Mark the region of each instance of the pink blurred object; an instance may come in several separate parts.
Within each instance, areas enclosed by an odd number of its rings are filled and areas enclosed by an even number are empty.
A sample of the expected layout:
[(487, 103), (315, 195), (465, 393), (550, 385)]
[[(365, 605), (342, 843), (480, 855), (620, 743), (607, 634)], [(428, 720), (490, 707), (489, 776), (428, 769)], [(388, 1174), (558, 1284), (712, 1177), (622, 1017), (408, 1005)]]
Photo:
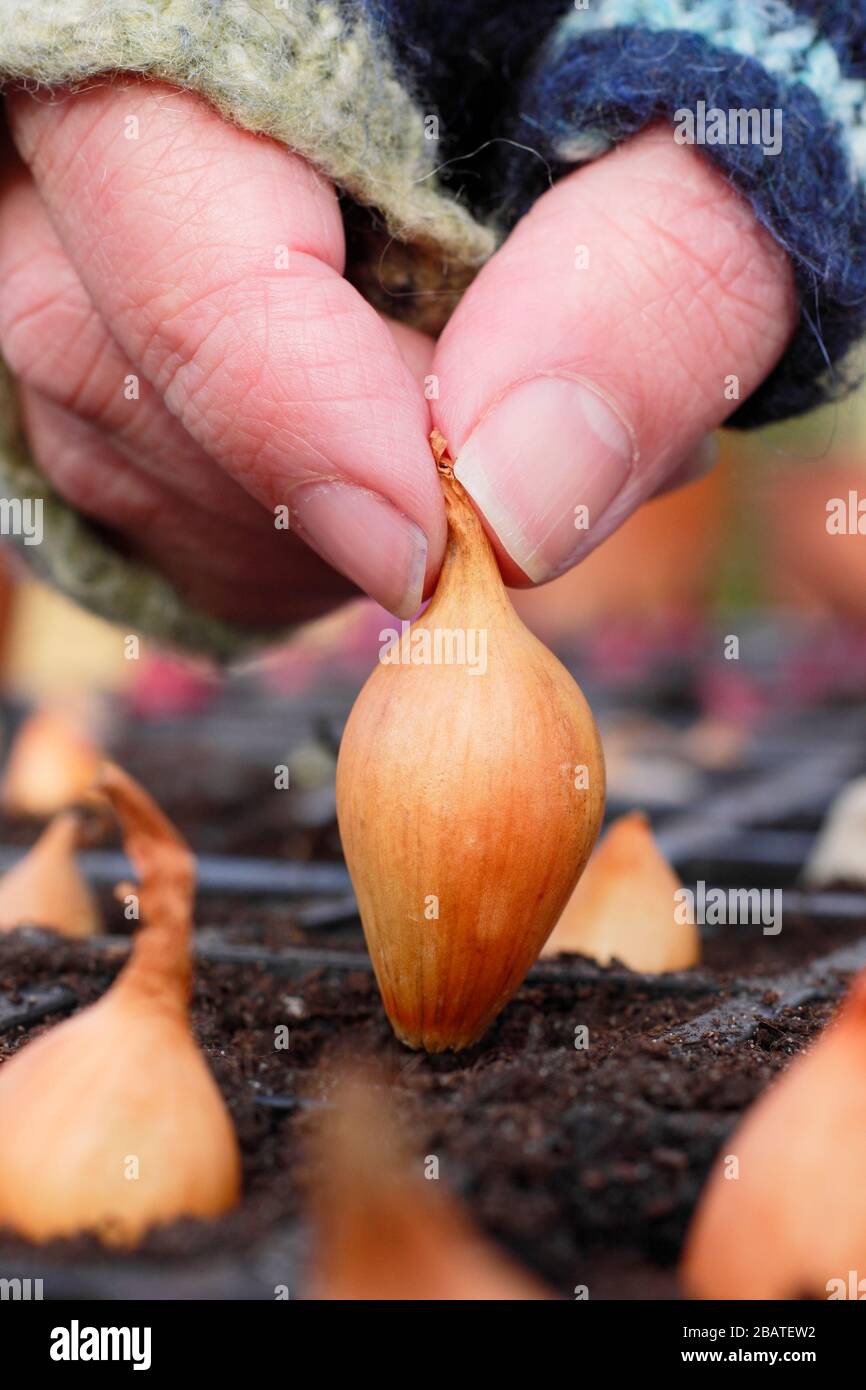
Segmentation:
[(657, 644), (651, 640), (646, 624), (621, 621), (600, 627), (586, 636), (583, 649), (590, 670), (595, 677), (608, 680), (639, 679), (647, 675), (657, 659)]
[(741, 728), (754, 726), (767, 711), (769, 702), (767, 696), (749, 674), (729, 668), (724, 670), (714, 669), (705, 672), (699, 683), (699, 697), (702, 710), (709, 717), (735, 722)]
[(690, 655), (697, 656), (705, 639), (706, 626), (702, 617), (684, 610), (671, 609), (661, 613), (654, 619), (648, 617), (614, 618), (602, 623), (582, 638), (580, 648), (592, 675), (601, 680), (615, 681), (648, 679), (655, 672), (670, 664), (681, 665)]
[(320, 680), (333, 681), (335, 674), (343, 675), (357, 681), (364, 678), (374, 666), (382, 644), (381, 631), (386, 628), (400, 629), (399, 621), (378, 605), (369, 600), (361, 599), (351, 603), (325, 618), (307, 626), (289, 643), (268, 653), (257, 666), (263, 686), (281, 694), (298, 694), (311, 688)]
[(201, 712), (214, 698), (220, 687), (219, 678), (206, 666), (159, 652), (145, 657), (138, 673), (127, 693), (128, 702), (137, 717), (152, 721)]

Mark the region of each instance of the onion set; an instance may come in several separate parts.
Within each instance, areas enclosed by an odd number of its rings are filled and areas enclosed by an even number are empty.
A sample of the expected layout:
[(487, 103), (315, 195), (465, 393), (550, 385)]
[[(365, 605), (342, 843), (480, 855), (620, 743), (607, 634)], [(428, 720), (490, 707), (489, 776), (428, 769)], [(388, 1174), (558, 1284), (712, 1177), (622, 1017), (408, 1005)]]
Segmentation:
[(69, 711), (46, 706), (29, 716), (18, 731), (10, 750), (0, 792), (3, 811), (9, 815), (45, 819), (85, 799), (100, 770), (102, 755)]
[(593, 855), (546, 947), (545, 956), (563, 951), (577, 952), (605, 965), (616, 959), (637, 972), (652, 973), (681, 970), (696, 965), (700, 959), (700, 937), (692, 911), (679, 893), (682, 885), (656, 843), (647, 816), (633, 811), (612, 823)]
[(214, 1217), (236, 1204), (240, 1186), (239, 1151), (229, 1115), (191, 1032), (189, 1010), (194, 859), (183, 840), (144, 791), (115, 766), (106, 765), (98, 785), (122, 822), (126, 849), (139, 876), (140, 923), (128, 962), (103, 999), (28, 1044), (0, 1068), (0, 1224), (35, 1242), (92, 1231), (108, 1244), (135, 1245), (149, 1228), (182, 1217)]
[(487, 1301), (538, 1300), (551, 1296), (530, 1275), (523, 1272), (481, 1235), (431, 1165), (436, 1156), (413, 1158), (383, 1101), (381, 1084), (374, 1091), (370, 1077), (341, 1076), (334, 1089), (332, 1107), (324, 1112), (316, 1137), (312, 1199), (316, 1253), (314, 1285), (309, 1295), (316, 1300), (429, 1301)]
[(803, 879), (811, 888), (831, 888), (842, 884), (861, 887), (866, 886), (866, 777), (859, 777), (848, 783), (838, 795), (831, 806), (803, 869)]
[(856, 979), (835, 1020), (750, 1109), (716, 1161), (699, 1204), (687, 1242), (682, 1272), (684, 1288), (691, 1297), (717, 1299), (826, 1299), (847, 1282), (851, 1270), (866, 1274), (866, 1198), (862, 1179), (866, 1166), (866, 971)]
[(30, 850), (0, 880), (0, 932), (31, 925), (50, 928), (65, 936), (83, 938), (99, 933), (102, 928), (100, 912), (94, 896), (78, 866), (75, 853), (79, 836), (79, 817), (74, 811), (66, 811), (53, 819)]
[(432, 1052), (465, 1048), (478, 1040), (521, 983), (548, 936), (584, 867), (598, 833), (604, 802), (604, 760), (592, 713), (572, 676), (520, 621), (507, 595), (491, 545), (465, 492), (455, 479), (442, 436), (433, 435), (434, 456), (440, 469), (449, 527), (446, 552), (436, 594), (399, 645), (389, 647), (354, 704), (342, 741), (337, 768), (337, 811), (342, 841), (385, 1010), (398, 1037), (407, 1045)]

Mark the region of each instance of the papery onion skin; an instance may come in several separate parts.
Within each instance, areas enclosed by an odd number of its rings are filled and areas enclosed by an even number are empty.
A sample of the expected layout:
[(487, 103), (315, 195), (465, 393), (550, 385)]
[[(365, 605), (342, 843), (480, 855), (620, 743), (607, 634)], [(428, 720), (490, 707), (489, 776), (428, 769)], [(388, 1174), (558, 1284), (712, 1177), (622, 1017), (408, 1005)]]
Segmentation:
[(118, 769), (108, 767), (101, 782), (125, 826), (125, 845), (140, 874), (141, 922), (130, 959), (107, 994), (97, 1003), (33, 1041), (0, 1067), (0, 1224), (35, 1242), (91, 1231), (108, 1244), (135, 1245), (149, 1228), (182, 1217), (215, 1217), (235, 1204), (240, 1191), (240, 1161), (236, 1136), (220, 1093), (191, 1034), (189, 1019), (191, 907), (195, 876), (194, 861), (183, 841), (145, 794)]
[(0, 789), (0, 803), (6, 815), (39, 818), (49, 818), (83, 799), (99, 772), (101, 756), (97, 748), (77, 725), (72, 717), (50, 707), (45, 707), (30, 715), (18, 731), (9, 753)]
[(0, 1224), (35, 1242), (91, 1231), (107, 1244), (134, 1246), (149, 1228), (182, 1217), (214, 1217), (237, 1201), (236, 1140), (216, 1085), (190, 1036), (185, 1016), (161, 1010), (139, 996), (124, 1000), (112, 991), (108, 997), (34, 1041), (0, 1068)]
[(544, 949), (545, 957), (563, 952), (577, 952), (605, 966), (616, 960), (643, 974), (685, 970), (697, 966), (701, 957), (701, 939), (692, 910), (679, 904), (678, 895), (683, 886), (657, 845), (647, 817), (642, 812), (630, 812), (613, 822), (593, 854)]
[(85, 938), (102, 932), (102, 921), (97, 901), (78, 867), (75, 856), (79, 831), (78, 816), (73, 812), (64, 812), (53, 819), (34, 846), (0, 878), (0, 933), (24, 926), (35, 926), (48, 928), (68, 937)]
[[(573, 889), (597, 837), (605, 802), (603, 754), (593, 716), (576, 682), (555, 657), (522, 625), (507, 596), (490, 544), (464, 490), (448, 475), (442, 479), (450, 531), (437, 593), (410, 633), (463, 630), (486, 633), (486, 669), (476, 674), (457, 664), (380, 664), (362, 689), (344, 731), (336, 773), (339, 828), (384, 1006), (398, 1037), (409, 1046), (433, 1052), (468, 1047), (479, 1039), (522, 982)], [(578, 785), (586, 767), (589, 785)]]

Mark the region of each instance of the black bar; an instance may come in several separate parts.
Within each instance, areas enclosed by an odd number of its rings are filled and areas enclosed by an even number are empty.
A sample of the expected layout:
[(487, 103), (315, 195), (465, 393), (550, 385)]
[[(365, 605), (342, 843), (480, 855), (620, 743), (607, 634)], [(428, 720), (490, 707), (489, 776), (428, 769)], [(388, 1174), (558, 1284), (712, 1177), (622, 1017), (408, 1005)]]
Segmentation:
[[(297, 1335), (321, 1330), (313, 1304), (276, 1283), (273, 1300), (220, 1305), (218, 1317), (211, 1302), (90, 1303), (0, 1302), (0, 1326), (7, 1363), (21, 1380), (46, 1373), (62, 1382), (71, 1374), (92, 1378), (101, 1372), (133, 1374), (134, 1357), (142, 1367), (142, 1377), (195, 1371), (197, 1385), (211, 1372), (225, 1384), (233, 1374), (243, 1373), (245, 1385), (297, 1365)], [(644, 1379), (679, 1367), (699, 1372), (707, 1365), (758, 1367), (765, 1373), (802, 1366), (826, 1382), (828, 1373), (858, 1363), (862, 1326), (859, 1313), (826, 1301), (699, 1303), (628, 1303), (564, 1297), (546, 1313), (545, 1333), (562, 1330), (585, 1370), (593, 1365), (614, 1375), (633, 1369)], [(511, 1336), (498, 1342), (485, 1338), (486, 1383), (500, 1367), (504, 1354), (514, 1355)], [(84, 1360), (93, 1350), (110, 1356), (116, 1351), (127, 1359)], [(383, 1336), (382, 1325), (366, 1325), (363, 1332)], [(333, 1371), (334, 1344), (328, 1342), (327, 1369)], [(375, 1364), (372, 1341), (367, 1343), (366, 1363)], [(441, 1315), (436, 1320), (437, 1342), (441, 1348)], [(102, 1329), (117, 1329), (116, 1335), (101, 1336)], [(343, 1317), (335, 1308), (325, 1316)]]

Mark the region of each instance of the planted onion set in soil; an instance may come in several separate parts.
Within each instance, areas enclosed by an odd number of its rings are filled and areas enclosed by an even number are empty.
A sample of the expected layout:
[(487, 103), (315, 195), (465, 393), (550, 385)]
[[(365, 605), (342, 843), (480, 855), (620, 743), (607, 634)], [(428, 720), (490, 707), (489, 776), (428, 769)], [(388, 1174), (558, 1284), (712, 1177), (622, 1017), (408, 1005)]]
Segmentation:
[[(459, 1196), (480, 1228), (563, 1298), (585, 1284), (594, 1298), (676, 1297), (676, 1265), (690, 1217), (712, 1163), (744, 1110), (826, 1024), (849, 972), (833, 968), (809, 990), (811, 999), (782, 1008), (772, 981), (776, 970), (801, 970), (823, 953), (858, 944), (866, 924), (799, 922), (786, 926), (784, 959), (774, 950), (757, 954), (751, 974), (738, 967), (750, 942), (720, 937), (708, 943), (703, 966), (692, 975), (649, 977), (584, 961), (553, 961), (536, 968), (482, 1043), (465, 1054), (408, 1054), (394, 1038), (383, 1013), (371, 970), (354, 965), (310, 968), (284, 948), (278, 959), (253, 965), (196, 962), (192, 1025), (237, 1130), (241, 1150), (243, 1193), (239, 1207), (214, 1222), (179, 1221), (151, 1231), (136, 1251), (106, 1250), (92, 1236), (52, 1242), (38, 1249), (13, 1236), (0, 1240), (0, 1269), (44, 1274), (48, 1296), (273, 1298), (275, 1285), (303, 1293), (312, 1263), (307, 1215), (310, 1135), (329, 1096), (331, 1068), (343, 1064), (346, 1048), (382, 1067), (390, 1102), (404, 1114), (418, 1160), (438, 1156), (440, 1180)], [(4, 1060), (45, 1030), (101, 997), (125, 959), (122, 945), (105, 950), (19, 931), (0, 942), (0, 1022)], [(749, 1037), (728, 1030), (724, 1002), (746, 995), (755, 1009)], [(39, 994), (64, 990), (55, 1012), (43, 1014)], [(676, 1030), (700, 1017), (700, 1035), (680, 1041)], [(289, 1048), (274, 1050), (275, 1028), (288, 1027)], [(590, 1047), (575, 1049), (575, 1028), (589, 1029)], [(29, 992), (36, 993), (33, 1024), (22, 1018)]]
[[(700, 701), (707, 674), (696, 661), (660, 690), (651, 673), (629, 692), (585, 668), (580, 677), (617, 759), (612, 765), (607, 830), (581, 879), (600, 819), (600, 753), (592, 717), (568, 671), (525, 636), (493, 587), (478, 625), (506, 631), (539, 681), (560, 692), (576, 715), (553, 720), (529, 755), (589, 770), (590, 795), (569, 775), (521, 840), (527, 771), (496, 759), (498, 729), (485, 733), (478, 758), (443, 678), (426, 758), (454, 756), (469, 772), (448, 793), (462, 811), (455, 824), (425, 815), (424, 760), (411, 770), (416, 804), (399, 778), (408, 750), (419, 750), (415, 668), (378, 668), (349, 723), (335, 780), (336, 756), (352, 693), (314, 686), (287, 704), (249, 677), (231, 681), (203, 712), (142, 724), (117, 703), (106, 752), (124, 771), (101, 773), (102, 800), (78, 789), (76, 812), (9, 799), (0, 821), (0, 862), (16, 928), (0, 930), (0, 1277), (43, 1278), (46, 1298), (529, 1298), (826, 1297), (826, 1277), (864, 1246), (858, 1183), (864, 1099), (862, 983), (831, 1024), (854, 979), (866, 969), (866, 892), (856, 867), (836, 881), (814, 866), (851, 862), (826, 844), (809, 860), (832, 801), (866, 766), (861, 710), (844, 700), (777, 711), (763, 727), (710, 729)], [(79, 875), (89, 930), (62, 934), (64, 900), (33, 897), (20, 855), (25, 850)], [(418, 974), (411, 933), (394, 904), (436, 896), (453, 936), (435, 937)], [(752, 920), (717, 910), (746, 888), (754, 891)], [(717, 1165), (742, 1152), (747, 1182), (731, 1184)], [(513, 671), (499, 700), (505, 722), (520, 704)], [(850, 1154), (835, 1183), (823, 1141)], [(667, 908), (680, 888), (692, 905), (672, 928)], [(509, 901), (520, 909), (519, 951), (509, 949)], [(509, 817), (508, 854), (495, 838), (495, 807)], [(198, 890), (193, 908), (187, 842), (197, 859)], [(370, 785), (370, 745), (388, 733)], [(489, 939), (480, 912), (491, 893), (495, 909)], [(452, 583), (464, 582), (467, 556), (454, 555)], [(295, 773), (282, 791), (274, 770), (291, 763)], [(498, 799), (484, 822), (494, 765)], [(653, 781), (661, 759), (677, 776)], [(546, 828), (562, 853), (547, 860)], [(89, 1163), (76, 1167), (85, 1134)], [(538, 953), (565, 908), (547, 952)]]

